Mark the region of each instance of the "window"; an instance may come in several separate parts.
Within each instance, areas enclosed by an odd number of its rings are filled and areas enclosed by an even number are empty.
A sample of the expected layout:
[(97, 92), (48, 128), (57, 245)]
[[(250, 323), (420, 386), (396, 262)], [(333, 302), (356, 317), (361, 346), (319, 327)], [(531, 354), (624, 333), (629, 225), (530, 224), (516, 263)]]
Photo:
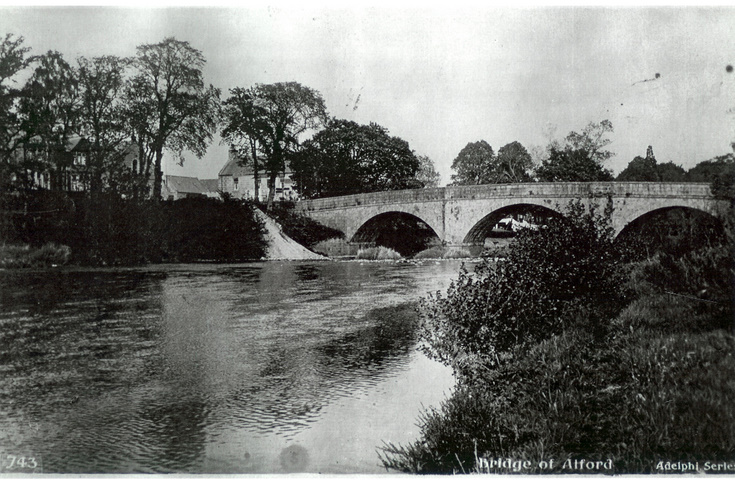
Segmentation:
[(234, 183), (234, 189), (236, 192), (239, 188), (239, 185), (238, 178), (235, 178), (233, 179)]
[(86, 154), (84, 153), (75, 152), (73, 161), (74, 165), (78, 165), (81, 166), (86, 165)]

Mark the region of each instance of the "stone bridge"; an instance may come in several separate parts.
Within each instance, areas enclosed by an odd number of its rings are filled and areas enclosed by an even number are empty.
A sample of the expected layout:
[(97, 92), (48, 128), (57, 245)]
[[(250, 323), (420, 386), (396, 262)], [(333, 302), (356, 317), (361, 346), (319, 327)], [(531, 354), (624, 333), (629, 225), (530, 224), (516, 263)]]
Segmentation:
[(357, 241), (356, 234), (367, 223), (388, 215), (410, 215), (424, 221), (442, 241), (449, 245), (480, 244), (498, 220), (519, 209), (563, 213), (570, 201), (577, 199), (588, 205), (593, 202), (603, 208), (608, 198), (612, 199), (614, 209), (612, 219), (616, 235), (633, 221), (654, 212), (677, 207), (693, 209), (714, 215), (728, 204), (712, 196), (708, 183), (604, 182), (495, 184), (379, 192), (301, 201), (298, 206), (302, 213), (324, 224), (344, 232), (347, 240)]

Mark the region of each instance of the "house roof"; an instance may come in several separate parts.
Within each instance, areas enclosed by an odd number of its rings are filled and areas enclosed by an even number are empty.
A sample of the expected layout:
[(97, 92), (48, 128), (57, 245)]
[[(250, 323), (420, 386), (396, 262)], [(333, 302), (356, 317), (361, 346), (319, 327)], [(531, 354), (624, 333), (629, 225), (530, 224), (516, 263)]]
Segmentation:
[(204, 194), (210, 191), (200, 180), (194, 177), (186, 177), (182, 176), (166, 175), (165, 178), (165, 185), (169, 192), (188, 193), (197, 193)]
[(254, 172), (252, 168), (239, 165), (238, 162), (241, 160), (233, 156), (231, 156), (227, 163), (223, 167), (220, 171), (218, 175), (221, 176), (243, 176), (250, 175)]
[(203, 179), (205, 180), (200, 180), (200, 183), (210, 192), (217, 192), (219, 188), (219, 179)]
[[(239, 159), (232, 156), (220, 171), (218, 176), (230, 176), (237, 177), (253, 175), (253, 170), (251, 166), (242, 166), (238, 164)], [(287, 162), (284, 174), (290, 175), (292, 172)], [(259, 168), (259, 173), (265, 177), (265, 171)]]

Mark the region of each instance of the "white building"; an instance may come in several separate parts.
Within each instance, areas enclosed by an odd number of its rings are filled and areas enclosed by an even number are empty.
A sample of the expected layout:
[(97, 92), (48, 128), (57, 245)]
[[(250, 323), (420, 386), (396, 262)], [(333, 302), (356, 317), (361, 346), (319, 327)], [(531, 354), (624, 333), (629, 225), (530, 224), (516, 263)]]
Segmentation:
[[(252, 168), (239, 165), (240, 159), (230, 151), (229, 160), (219, 172), (219, 190), (239, 199), (255, 199), (255, 177)], [(276, 179), (274, 200), (278, 201), (291, 200), (298, 200), (298, 195), (293, 186), (290, 169), (287, 167), (285, 172), (281, 172)], [(264, 171), (260, 170), (258, 175), (259, 179), (258, 200), (263, 201), (267, 201), (268, 197), (268, 176)]]

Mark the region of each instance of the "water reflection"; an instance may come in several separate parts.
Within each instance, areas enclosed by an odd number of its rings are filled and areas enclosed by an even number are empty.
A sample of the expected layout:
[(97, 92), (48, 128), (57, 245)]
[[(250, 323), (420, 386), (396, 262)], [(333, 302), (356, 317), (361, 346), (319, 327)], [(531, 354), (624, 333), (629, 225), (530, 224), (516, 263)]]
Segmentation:
[[(46, 472), (282, 472), (303, 469), (349, 471), (371, 471), (371, 457), (346, 465), (329, 467), (313, 450), (343, 448), (341, 438), (324, 439), (321, 433), (338, 409), (355, 407), (358, 398), (381, 395), (389, 378), (412, 374), (410, 366), (415, 363), (416, 314), (406, 301), (447, 284), (458, 265), (416, 266), (395, 264), (319, 263), (280, 263), (269, 264), (160, 266), (139, 270), (0, 272), (0, 447), (42, 455)], [(402, 410), (360, 412), (381, 423)], [(304, 453), (293, 443), (311, 437)], [(366, 420), (345, 418), (339, 421), (355, 425)], [(372, 446), (379, 445), (382, 438), (374, 438)]]

